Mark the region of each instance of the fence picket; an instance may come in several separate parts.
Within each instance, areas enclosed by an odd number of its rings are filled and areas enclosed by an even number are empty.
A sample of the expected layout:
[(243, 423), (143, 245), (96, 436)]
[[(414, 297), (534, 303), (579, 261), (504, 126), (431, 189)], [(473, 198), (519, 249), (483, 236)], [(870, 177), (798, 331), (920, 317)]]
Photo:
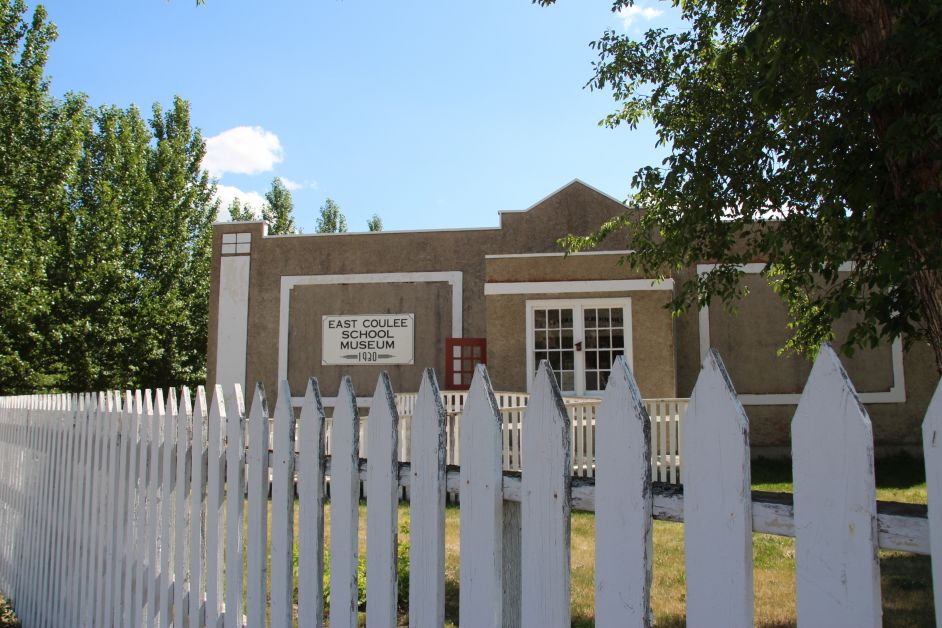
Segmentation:
[[(206, 475), (207, 485), (206, 518), (206, 584), (205, 625), (211, 628), (221, 627), (223, 607), (223, 572), (225, 524), (224, 520), (225, 496), (225, 478), (224, 437), (227, 418), (222, 387), (217, 384), (213, 390), (209, 411), (207, 430), (207, 470)], [(241, 499), (241, 493), (233, 492), (233, 499)]]
[(138, 432), (138, 460), (135, 508), (136, 518), (135, 542), (133, 546), (136, 558), (136, 562), (132, 585), (133, 601), (131, 617), (133, 626), (145, 626), (149, 622), (144, 607), (146, 590), (150, 588), (146, 580), (149, 544), (148, 527), (148, 483), (150, 443), (150, 427), (154, 412), (152, 397), (150, 389), (138, 392), (141, 396), (142, 405), (138, 406), (139, 421)]
[(190, 514), (187, 502), (190, 488), (190, 472), (192, 449), (190, 445), (192, 428), (192, 409), (189, 390), (184, 387), (181, 392), (176, 415), (176, 485), (175, 489), (174, 528), (175, 537), (173, 579), (173, 625), (183, 627), (187, 613), (187, 586), (190, 578), (187, 548), (188, 542), (187, 536)]
[(291, 402), (291, 391), (286, 379), (280, 385), (274, 416), (274, 440), (272, 449), (271, 550), (271, 626), (291, 626), (292, 621), (293, 567), (294, 449), (295, 423)]
[(207, 423), (208, 407), (204, 388), (200, 385), (197, 389), (196, 402), (193, 411), (191, 445), (192, 449), (191, 464), (190, 547), (189, 625), (204, 626), (203, 607), (203, 599), (204, 585), (203, 578), (205, 527), (206, 472), (208, 464), (206, 444), (207, 438)]
[(137, 537), (139, 512), (137, 508), (137, 487), (139, 463), (139, 431), (142, 413), (142, 391), (138, 390), (133, 393), (127, 392), (126, 409), (128, 417), (128, 432), (125, 440), (128, 458), (126, 474), (127, 478), (125, 498), (124, 565), (123, 569), (122, 616), (123, 626), (140, 626), (139, 618), (135, 618), (135, 610), (133, 600), (133, 579), (136, 568), (137, 549), (141, 544), (141, 539)]
[(330, 473), (331, 510), (330, 515), (330, 625), (334, 628), (357, 628), (358, 521), (359, 517), (358, 503), (359, 483), (358, 463), (359, 439), (359, 419), (352, 381), (346, 375), (342, 380), (334, 411), (332, 429), (332, 449)]
[(59, 517), (62, 523), (64, 540), (61, 549), (59, 574), (57, 578), (62, 595), (57, 622), (61, 626), (70, 626), (77, 624), (74, 613), (79, 604), (76, 587), (79, 572), (78, 545), (80, 541), (82, 504), (81, 489), (81, 479), (83, 467), (81, 439), (82, 435), (83, 413), (83, 395), (71, 395), (71, 411), (66, 420), (66, 460), (63, 471), (64, 497)]
[(113, 421), (109, 410), (111, 394), (102, 392), (98, 397), (96, 425), (96, 485), (93, 518), (94, 549), (91, 562), (92, 580), (91, 593), (93, 597), (93, 606), (92, 619), (95, 626), (102, 626), (104, 622), (104, 611), (103, 606), (105, 581), (107, 531), (110, 519), (108, 515), (108, 509), (110, 490), (109, 462), (111, 453), (110, 440)]
[(105, 476), (108, 486), (105, 539), (103, 543), (105, 550), (105, 560), (103, 590), (103, 606), (100, 624), (103, 625), (107, 622), (114, 622), (113, 612), (118, 606), (114, 596), (116, 576), (116, 555), (119, 551), (117, 529), (120, 506), (119, 491), (122, 486), (119, 480), (122, 467), (120, 463), (121, 441), (123, 436), (121, 401), (120, 393), (116, 391), (111, 394), (109, 401), (109, 414), (108, 419), (110, 424), (108, 445), (109, 451), (108, 469)]
[(502, 440), (510, 431), (502, 429), (501, 416), (485, 365), (476, 365), (462, 420), (464, 424), (460, 446), (465, 453), (465, 463), (459, 470), (461, 492), (460, 511), (460, 564), (459, 625), (499, 628), (502, 624), (502, 539), (503, 507), (502, 478)]
[(31, 624), (43, 625), (44, 604), (42, 604), (43, 578), (46, 565), (45, 555), (48, 544), (45, 540), (46, 532), (51, 519), (49, 501), (51, 483), (50, 479), (52, 468), (51, 462), (53, 457), (52, 449), (54, 437), (52, 423), (56, 400), (55, 395), (48, 395), (40, 418), (40, 448), (38, 460), (40, 481), (37, 487), (36, 532), (34, 539), (34, 557), (36, 564), (33, 570), (33, 577), (30, 589), (30, 610), (28, 614)]
[(652, 518), (653, 502), (651, 486), (650, 447), (651, 424), (633, 376), (623, 357), (619, 356), (613, 366), (596, 419), (596, 513), (595, 518), (596, 546), (605, 550), (596, 552), (595, 587), (595, 617), (597, 626), (650, 626), (653, 622), (650, 604), (650, 588), (652, 573)]
[(268, 456), (269, 452), (268, 408), (264, 389), (259, 383), (256, 387), (247, 427), (248, 437), (248, 526), (247, 549), (247, 590), (246, 594), (247, 626), (264, 626), (266, 615), (267, 531)]
[(147, 612), (145, 625), (154, 627), (157, 622), (159, 591), (158, 585), (161, 547), (160, 526), (160, 515), (161, 509), (159, 488), (161, 476), (160, 459), (160, 431), (165, 413), (162, 392), (158, 389), (153, 392), (152, 403), (150, 410), (148, 469), (147, 527), (148, 561), (144, 579), (146, 585), (145, 594), (145, 601)]
[(226, 434), (227, 438), (226, 457), (226, 484), (227, 488), (226, 515), (226, 585), (225, 628), (240, 628), (242, 624), (243, 596), (243, 556), (245, 473), (245, 410), (242, 390), (240, 384), (235, 384), (233, 394), (226, 397)]
[(395, 399), (387, 372), (382, 372), (378, 378), (367, 423), (368, 454), (367, 459), (367, 492), (369, 497), (367, 507), (367, 556), (366, 560), (367, 590), (367, 628), (395, 628), (397, 621), (397, 580), (396, 565), (398, 529), (398, 413), (395, 406)]
[[(54, 397), (53, 413), (50, 419), (51, 435), (48, 478), (48, 519), (46, 523), (46, 536), (44, 544), (44, 573), (41, 583), (41, 592), (57, 590), (56, 573), (58, 566), (58, 543), (60, 520), (58, 512), (62, 486), (60, 474), (64, 452), (63, 444), (64, 418), (67, 411), (67, 395), (59, 394)], [(56, 622), (57, 602), (52, 603), (43, 595), (44, 600), (40, 603), (41, 617), (44, 624), (52, 625)]]
[(317, 380), (310, 378), (301, 410), (300, 425), (300, 450), (298, 471), (300, 520), (306, 523), (299, 530), (298, 626), (323, 626), (323, 572), (324, 508), (324, 446), (325, 416)]
[(546, 361), (541, 361), (532, 386), (533, 392), (523, 420), (526, 435), (522, 443), (522, 457), (526, 461), (521, 480), (522, 504), (521, 508), (522, 528), (521, 560), (522, 568), (522, 626), (561, 627), (570, 625), (570, 487), (572, 472), (570, 453), (570, 421), (552, 370)]
[(410, 495), (411, 500), (410, 547), (409, 625), (415, 627), (444, 625), (444, 559), (445, 545), (444, 528), (446, 439), (445, 414), (434, 370), (425, 369), (416, 400), (411, 438)]
[[(792, 456), (796, 545), (796, 595), (798, 623), (808, 625), (851, 626), (881, 626), (882, 619), (877, 537), (872, 430), (870, 420), (834, 351), (825, 344), (816, 359), (792, 423)], [(696, 447), (686, 453), (689, 461)]]
[(931, 400), (922, 426), (927, 488), (932, 573), (934, 586), (934, 602), (936, 625), (942, 627), (942, 553), (942, 382), (940, 382)]
[(168, 392), (161, 436), (161, 506), (160, 537), (163, 543), (160, 555), (160, 577), (158, 611), (158, 627), (167, 628), (170, 624), (173, 596), (171, 574), (171, 567), (176, 565), (174, 554), (175, 550), (174, 545), (175, 538), (174, 517), (176, 490), (176, 457), (177, 449), (174, 428), (179, 410), (175, 390), (171, 388)]
[(717, 352), (712, 349), (706, 357), (691, 397), (684, 425), (685, 439), (698, 443), (685, 461), (684, 528), (687, 594), (687, 622), (696, 625), (752, 626), (754, 617), (752, 551), (752, 525), (749, 432), (748, 420)]

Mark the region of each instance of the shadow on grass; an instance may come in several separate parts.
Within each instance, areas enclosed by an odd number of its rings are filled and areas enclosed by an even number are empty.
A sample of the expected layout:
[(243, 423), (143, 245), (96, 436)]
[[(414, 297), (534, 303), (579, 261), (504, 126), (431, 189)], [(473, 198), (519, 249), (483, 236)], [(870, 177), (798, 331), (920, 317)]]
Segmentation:
[[(876, 488), (907, 489), (925, 483), (925, 469), (923, 461), (904, 452), (891, 456), (875, 459)], [(752, 461), (751, 470), (751, 477), (753, 485), (789, 485), (788, 490), (791, 491), (792, 477), (791, 460), (770, 459), (761, 457)]]

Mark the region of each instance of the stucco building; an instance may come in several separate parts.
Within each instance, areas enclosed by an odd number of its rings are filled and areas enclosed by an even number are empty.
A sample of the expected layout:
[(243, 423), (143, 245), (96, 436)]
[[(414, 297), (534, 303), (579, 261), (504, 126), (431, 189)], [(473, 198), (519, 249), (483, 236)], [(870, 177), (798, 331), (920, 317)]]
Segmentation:
[[(550, 360), (563, 390), (580, 396), (600, 393), (615, 355), (625, 354), (645, 397), (689, 397), (703, 356), (710, 346), (719, 350), (750, 417), (754, 452), (774, 454), (787, 452), (790, 418), (811, 366), (805, 358), (776, 355), (787, 336), (785, 308), (759, 275), (762, 263), (745, 267), (750, 292), (733, 315), (716, 306), (676, 318), (664, 306), (673, 298), (674, 280), (655, 281), (617, 263), (627, 243), (614, 238), (590, 253), (564, 256), (556, 242), (564, 234), (586, 234), (625, 209), (620, 202), (576, 180), (525, 210), (501, 212), (498, 228), (427, 231), (268, 236), (263, 222), (215, 224), (208, 352), (209, 383), (263, 383), (272, 402), (280, 379), (288, 379), (294, 399), (299, 402), (309, 376), (317, 376), (326, 398), (336, 394), (341, 375), (350, 375), (359, 394), (370, 396), (379, 372), (387, 370), (397, 391), (416, 391), (424, 368), (435, 368), (442, 389), (467, 387), (475, 361), (486, 361), (495, 389), (525, 391), (540, 359)], [(870, 413), (880, 451), (919, 447), (919, 425), (938, 377), (929, 350), (921, 346), (905, 353), (900, 342), (859, 353), (844, 362)]]

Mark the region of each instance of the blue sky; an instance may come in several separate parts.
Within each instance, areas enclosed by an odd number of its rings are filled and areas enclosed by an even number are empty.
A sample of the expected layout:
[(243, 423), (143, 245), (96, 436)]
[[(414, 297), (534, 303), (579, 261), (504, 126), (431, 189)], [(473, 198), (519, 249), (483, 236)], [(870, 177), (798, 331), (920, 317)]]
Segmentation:
[(255, 204), (277, 175), (292, 189), (297, 221), (306, 232), (313, 231), (319, 207), (328, 196), (341, 205), (352, 231), (365, 230), (368, 217), (379, 214), (386, 230), (497, 226), (498, 211), (526, 208), (576, 177), (621, 200), (629, 194), (631, 174), (642, 165), (658, 163), (664, 154), (650, 128), (609, 130), (597, 124), (615, 106), (610, 93), (584, 90), (595, 54), (588, 45), (607, 28), (639, 34), (647, 27), (678, 24), (668, 4), (640, 1), (630, 15), (613, 15), (610, 0), (565, 0), (545, 9), (524, 0), (404, 0), (394, 3), (336, 0), (211, 0), (197, 8), (193, 0), (50, 0), (43, 3), (60, 32), (47, 65), (54, 93), (84, 91), (92, 104), (138, 105), (146, 114), (155, 100), (167, 106), (176, 94), (191, 102), (192, 123), (202, 129), (210, 151), (204, 164), (218, 178), (220, 195), (227, 200), (236, 193)]

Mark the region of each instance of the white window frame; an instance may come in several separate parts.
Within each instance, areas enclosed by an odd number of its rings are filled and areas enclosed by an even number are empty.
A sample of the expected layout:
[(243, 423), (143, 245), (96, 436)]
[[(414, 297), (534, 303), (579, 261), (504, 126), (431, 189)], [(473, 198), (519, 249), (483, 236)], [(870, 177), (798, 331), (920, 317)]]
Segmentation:
[(533, 377), (537, 367), (534, 357), (535, 350), (534, 335), (534, 313), (536, 309), (555, 308), (573, 308), (573, 341), (583, 343), (583, 350), (574, 352), (574, 378), (576, 386), (576, 391), (561, 391), (565, 394), (572, 394), (580, 396), (600, 396), (602, 392), (585, 393), (585, 347), (584, 308), (606, 307), (611, 308), (621, 306), (623, 310), (624, 336), (624, 356), (630, 368), (634, 369), (633, 360), (631, 304), (631, 297), (611, 298), (526, 300), (526, 348), (527, 392), (531, 389)]

